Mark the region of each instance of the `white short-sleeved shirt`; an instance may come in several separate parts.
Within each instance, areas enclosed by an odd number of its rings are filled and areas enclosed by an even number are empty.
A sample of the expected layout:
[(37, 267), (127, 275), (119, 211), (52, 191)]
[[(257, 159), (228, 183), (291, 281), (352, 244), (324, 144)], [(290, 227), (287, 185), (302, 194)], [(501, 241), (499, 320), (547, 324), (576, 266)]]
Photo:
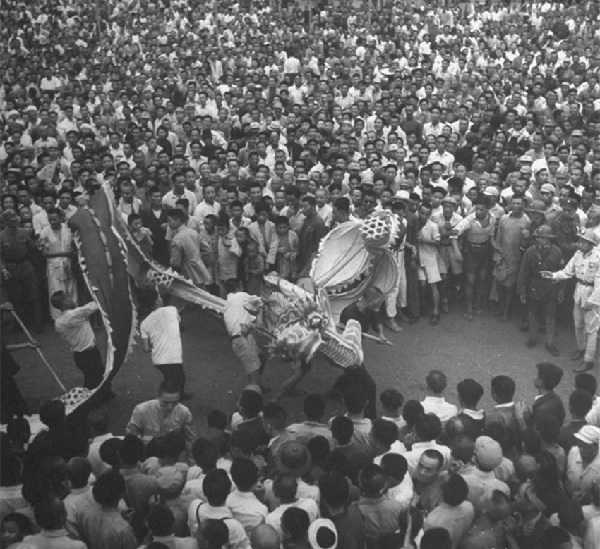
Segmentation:
[(181, 339), (179, 325), (180, 318), (176, 308), (173, 306), (167, 306), (158, 308), (145, 318), (140, 327), (141, 338), (149, 340), (151, 346), (152, 358), (153, 365), (170, 364), (183, 364)]

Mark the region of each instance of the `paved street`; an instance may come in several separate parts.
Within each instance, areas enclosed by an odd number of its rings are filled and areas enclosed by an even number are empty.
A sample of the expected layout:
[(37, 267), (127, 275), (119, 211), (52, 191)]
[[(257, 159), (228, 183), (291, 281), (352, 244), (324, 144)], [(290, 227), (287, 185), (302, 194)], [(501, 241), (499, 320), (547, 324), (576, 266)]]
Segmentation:
[[(517, 382), (517, 399), (530, 402), (535, 394), (532, 381), (536, 362), (552, 361), (565, 369), (565, 375), (558, 391), (566, 400), (574, 384), (573, 364), (568, 357), (575, 345), (571, 327), (560, 325), (557, 343), (562, 355), (554, 360), (545, 349), (542, 340), (534, 350), (525, 348), (526, 335), (518, 331), (516, 321), (502, 324), (489, 313), (468, 323), (458, 309), (444, 316), (438, 326), (431, 327), (426, 318), (413, 325), (403, 325), (404, 331), (398, 334), (387, 332), (395, 346), (382, 346), (372, 341), (365, 341), (366, 364), (378, 383), (378, 391), (391, 387), (399, 389), (406, 399), (423, 397), (424, 391), (424, 377), (429, 369), (438, 368), (446, 372), (449, 381), (448, 398), (456, 402), (456, 384), (465, 377), (473, 377), (486, 388), (482, 406), (490, 407), (489, 381), (492, 376), (502, 373), (512, 376)], [(185, 329), (183, 334), (184, 358), (189, 390), (194, 393), (194, 398), (186, 403), (192, 411), (200, 429), (206, 413), (216, 407), (229, 414), (235, 409), (236, 398), (245, 383), (245, 377), (232, 351), (224, 326), (211, 315), (198, 309), (183, 314)], [(112, 385), (119, 396), (110, 403), (111, 427), (114, 433), (122, 432), (135, 404), (152, 397), (161, 377), (151, 364), (150, 358), (138, 344)], [(24, 350), (15, 354), (22, 368), (16, 379), (33, 411), (37, 411), (41, 402), (60, 394), (59, 388), (34, 351)], [(49, 328), (38, 338), (44, 353), (69, 388), (80, 383), (81, 378), (63, 341)], [(339, 375), (339, 371), (318, 360), (301, 385), (305, 391), (325, 391)], [(266, 369), (266, 385), (274, 387), (288, 375), (290, 366), (273, 360)], [(296, 418), (301, 414), (302, 397), (285, 398), (286, 407)], [(9, 334), (6, 342), (22, 341), (22, 337)], [(336, 412), (331, 402), (331, 414)]]

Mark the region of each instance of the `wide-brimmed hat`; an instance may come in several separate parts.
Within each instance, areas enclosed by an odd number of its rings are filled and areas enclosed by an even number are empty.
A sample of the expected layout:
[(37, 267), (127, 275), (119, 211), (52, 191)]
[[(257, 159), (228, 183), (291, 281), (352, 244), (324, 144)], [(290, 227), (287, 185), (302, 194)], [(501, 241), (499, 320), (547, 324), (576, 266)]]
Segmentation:
[(297, 477), (303, 476), (309, 469), (311, 465), (311, 456), (307, 447), (302, 443), (295, 441), (290, 441), (282, 445), (276, 459), (277, 467), (279, 472), (293, 475)]

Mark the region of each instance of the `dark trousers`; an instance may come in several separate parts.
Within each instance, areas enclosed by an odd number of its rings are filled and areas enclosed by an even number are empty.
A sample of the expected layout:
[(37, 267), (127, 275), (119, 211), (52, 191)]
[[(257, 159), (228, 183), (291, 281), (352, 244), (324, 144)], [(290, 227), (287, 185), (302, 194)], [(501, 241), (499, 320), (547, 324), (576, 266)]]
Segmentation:
[(406, 267), (407, 293), (407, 303), (408, 315), (410, 319), (418, 319), (421, 315), (421, 308), (419, 292), (418, 270), (409, 263)]
[(177, 385), (180, 389), (182, 394), (184, 393), (185, 379), (185, 375), (183, 365), (179, 363), (175, 363), (171, 364), (163, 364), (155, 365), (156, 369), (160, 371), (163, 375), (164, 381), (173, 383)]
[(43, 322), (40, 289), (45, 284), (40, 284), (32, 264), (28, 259), (8, 268), (12, 277), (4, 282), (9, 298), (15, 307), (15, 311), (24, 322), (33, 322), (36, 327), (41, 327)]
[(336, 381), (333, 386), (333, 389), (343, 394), (349, 387), (360, 387), (365, 391), (368, 402), (365, 411), (365, 417), (372, 420), (376, 419), (376, 402), (377, 396), (376, 383), (363, 364), (359, 368), (348, 368)]
[(532, 299), (528, 300), (528, 316), (530, 333), (532, 338), (537, 338), (541, 324), (545, 319), (546, 337), (546, 344), (549, 346), (554, 344), (555, 333), (556, 329), (556, 317), (557, 303), (556, 299), (551, 298), (547, 301), (541, 301)]
[(104, 367), (99, 349), (95, 345), (83, 351), (73, 353), (76, 366), (84, 374), (84, 387), (88, 389), (93, 389), (97, 387), (101, 384), (104, 374)]

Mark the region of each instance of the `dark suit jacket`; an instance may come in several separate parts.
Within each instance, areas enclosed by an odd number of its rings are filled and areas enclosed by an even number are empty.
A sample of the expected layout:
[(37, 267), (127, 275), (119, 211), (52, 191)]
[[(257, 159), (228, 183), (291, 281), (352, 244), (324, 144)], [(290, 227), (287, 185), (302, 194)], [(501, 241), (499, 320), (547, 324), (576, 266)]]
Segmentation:
[(559, 421), (562, 427), (566, 416), (566, 414), (562, 399), (552, 391), (535, 400), (532, 408), (532, 412), (528, 422), (529, 426), (534, 426), (537, 418), (544, 414), (554, 415)]
[(170, 261), (169, 250), (168, 243), (165, 238), (166, 234), (166, 230), (161, 227), (162, 224), (167, 223), (167, 212), (163, 209), (159, 217), (156, 217), (149, 207), (140, 211), (140, 215), (144, 226), (150, 229), (154, 243), (153, 248), (153, 257), (155, 260), (163, 265), (168, 266)]

